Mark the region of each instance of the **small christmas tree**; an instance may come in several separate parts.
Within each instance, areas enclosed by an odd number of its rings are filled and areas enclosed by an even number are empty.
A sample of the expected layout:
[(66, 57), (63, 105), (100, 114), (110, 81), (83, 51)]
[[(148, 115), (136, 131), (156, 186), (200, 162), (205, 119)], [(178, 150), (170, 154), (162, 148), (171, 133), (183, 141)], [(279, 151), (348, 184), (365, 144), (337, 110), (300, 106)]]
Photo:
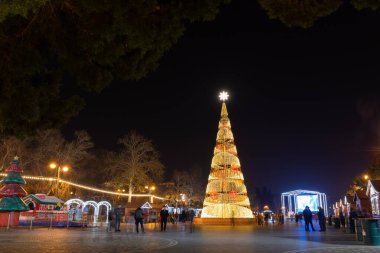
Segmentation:
[(19, 166), (20, 162), (17, 156), (16, 156), (11, 163), (11, 165), (6, 169), (7, 176), (3, 178), (0, 183), (5, 185), (0, 189), (0, 226), (8, 226), (8, 222), (10, 226), (18, 225), (19, 216), (19, 212), (30, 210), (22, 199), (24, 197), (27, 195), (26, 191), (22, 188), (21, 184), (26, 184), (25, 180), (21, 177), (22, 170)]

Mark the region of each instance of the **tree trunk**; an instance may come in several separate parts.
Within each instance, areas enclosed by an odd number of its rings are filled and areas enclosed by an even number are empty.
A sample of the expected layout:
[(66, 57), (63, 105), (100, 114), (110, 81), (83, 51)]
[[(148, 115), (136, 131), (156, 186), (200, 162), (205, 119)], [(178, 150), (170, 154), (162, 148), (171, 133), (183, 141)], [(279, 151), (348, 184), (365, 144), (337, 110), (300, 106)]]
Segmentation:
[(129, 192), (128, 199), (128, 203), (131, 203), (132, 197), (132, 192), (133, 194), (132, 187), (132, 180), (130, 180), (129, 185)]

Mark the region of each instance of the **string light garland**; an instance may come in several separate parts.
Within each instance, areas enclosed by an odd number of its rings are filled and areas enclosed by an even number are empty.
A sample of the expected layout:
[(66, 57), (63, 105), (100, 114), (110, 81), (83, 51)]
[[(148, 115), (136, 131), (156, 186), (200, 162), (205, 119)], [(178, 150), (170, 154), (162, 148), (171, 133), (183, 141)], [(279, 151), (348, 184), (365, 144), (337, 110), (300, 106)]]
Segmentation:
[[(127, 193), (116, 192), (105, 190), (104, 190), (97, 188), (79, 184), (71, 182), (66, 180), (60, 179), (59, 182), (62, 183), (76, 187), (92, 191), (108, 194), (127, 197), (130, 195)], [(57, 178), (38, 176), (34, 176), (26, 175), (22, 177), (25, 179), (31, 180), (50, 181), (57, 181)], [(131, 194), (132, 197), (150, 197), (161, 200), (166, 200), (166, 198), (161, 197), (151, 194)], [(0, 173), (0, 177), (1, 176), (5, 177), (8, 174), (4, 173)]]

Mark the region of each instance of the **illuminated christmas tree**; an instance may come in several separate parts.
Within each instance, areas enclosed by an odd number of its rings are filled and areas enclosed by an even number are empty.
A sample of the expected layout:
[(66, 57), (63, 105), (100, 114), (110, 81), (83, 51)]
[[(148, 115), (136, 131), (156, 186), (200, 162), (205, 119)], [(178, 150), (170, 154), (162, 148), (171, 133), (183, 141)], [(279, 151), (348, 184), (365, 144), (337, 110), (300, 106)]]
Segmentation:
[(19, 160), (17, 155), (6, 170), (7, 174), (0, 182), (0, 184), (5, 184), (0, 190), (0, 226), (7, 226), (8, 224), (12, 226), (18, 225), (19, 212), (30, 210), (21, 198), (27, 195), (26, 191), (22, 188), (21, 184), (26, 184), (25, 180), (21, 177), (22, 170), (19, 166)]
[(226, 104), (224, 101), (228, 99), (228, 94), (223, 91), (219, 96), (223, 103), (222, 102), (221, 118), (219, 122), (218, 131), (216, 141), (216, 145), (214, 149), (214, 155), (212, 160), (211, 169), (206, 190), (206, 196), (204, 202), (201, 218), (253, 218), (246, 187), (244, 183), (244, 178), (242, 173), (239, 159), (237, 156), (237, 150), (235, 145), (227, 110)]

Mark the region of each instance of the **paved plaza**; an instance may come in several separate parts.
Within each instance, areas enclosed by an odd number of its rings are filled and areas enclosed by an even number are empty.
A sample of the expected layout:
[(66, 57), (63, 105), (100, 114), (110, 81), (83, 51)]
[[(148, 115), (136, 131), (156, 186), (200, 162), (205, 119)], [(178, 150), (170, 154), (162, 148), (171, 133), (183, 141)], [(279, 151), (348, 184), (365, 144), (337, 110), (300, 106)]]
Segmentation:
[(169, 225), (167, 232), (160, 232), (158, 224), (146, 226), (146, 233), (135, 234), (132, 225), (123, 224), (121, 232), (106, 232), (105, 227), (95, 228), (56, 228), (52, 229), (44, 228), (35, 228), (31, 230), (24, 228), (13, 228), (7, 231), (2, 227), (0, 231), (0, 244), (5, 253), (21, 253), (26, 252), (51, 253), (70, 252), (77, 253), (100, 252), (104, 253), (115, 252), (119, 253), (130, 252), (176, 252), (180, 253), (195, 252), (233, 252), (237, 253), (252, 252), (310, 253), (325, 252), (356, 252), (371, 253), (380, 252), (380, 247), (365, 246), (360, 242), (355, 241), (355, 236), (351, 234), (346, 234), (336, 229), (329, 227), (327, 232), (304, 232), (302, 225), (288, 223), (283, 226), (271, 225), (261, 227), (255, 226), (203, 226), (197, 225), (191, 234), (189, 224)]

